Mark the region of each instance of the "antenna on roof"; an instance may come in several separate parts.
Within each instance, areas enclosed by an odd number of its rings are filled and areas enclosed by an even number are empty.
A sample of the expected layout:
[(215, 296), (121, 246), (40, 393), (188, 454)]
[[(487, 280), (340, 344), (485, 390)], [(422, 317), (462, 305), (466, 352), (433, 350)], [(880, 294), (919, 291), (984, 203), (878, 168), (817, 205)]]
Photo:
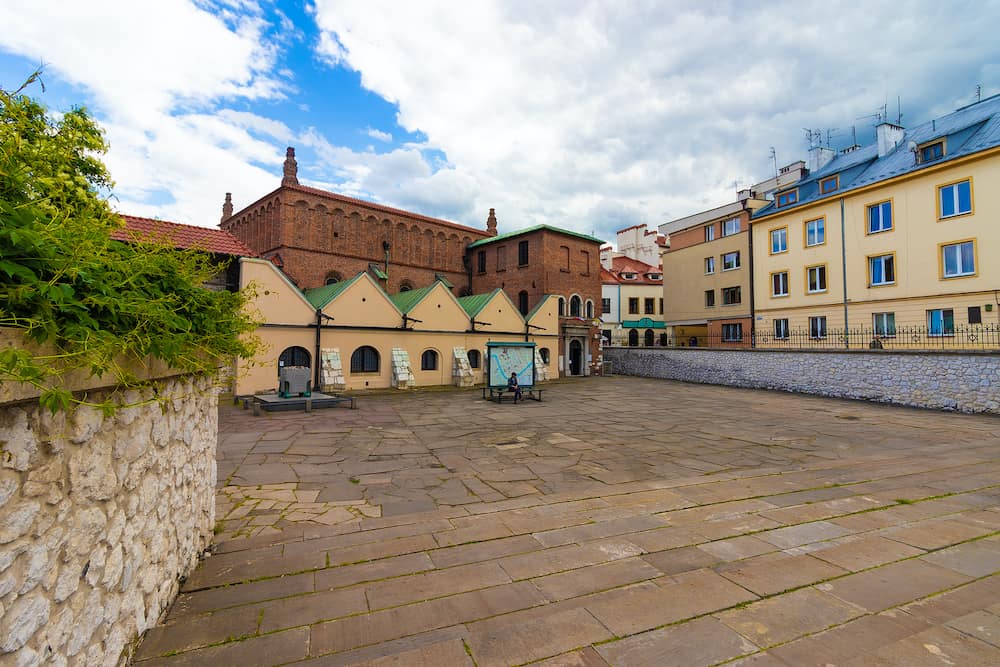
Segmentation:
[(902, 127), (901, 118), (902, 120), (901, 105), (901, 97), (897, 95), (897, 119), (896, 124)]
[(982, 88), (981, 84), (977, 84), (976, 87), (976, 99), (977, 103), (981, 101), (981, 88)]

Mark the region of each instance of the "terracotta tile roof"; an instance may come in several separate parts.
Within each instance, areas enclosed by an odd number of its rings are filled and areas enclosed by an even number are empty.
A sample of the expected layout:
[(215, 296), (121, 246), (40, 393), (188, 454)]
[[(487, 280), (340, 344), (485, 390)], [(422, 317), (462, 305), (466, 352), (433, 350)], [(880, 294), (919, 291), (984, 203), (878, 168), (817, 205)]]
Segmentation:
[[(612, 267), (611, 272), (616, 282), (624, 284), (635, 284), (658, 285), (662, 285), (662, 279), (656, 280), (647, 278), (647, 274), (653, 273), (662, 275), (662, 271), (660, 267), (650, 265), (646, 263), (624, 256), (612, 257)], [(635, 273), (637, 278), (629, 280), (622, 278), (622, 273)], [(604, 277), (604, 272), (602, 268), (602, 281)]]
[(173, 222), (126, 215), (121, 215), (126, 225), (112, 234), (112, 238), (122, 241), (126, 241), (135, 234), (141, 239), (158, 240), (170, 243), (179, 248), (187, 249), (192, 248), (214, 253), (236, 256), (256, 257), (257, 255), (232, 234), (222, 230), (182, 224)]
[(613, 273), (607, 270), (602, 267), (600, 273), (600, 277), (602, 284), (614, 284), (620, 282), (619, 278)]

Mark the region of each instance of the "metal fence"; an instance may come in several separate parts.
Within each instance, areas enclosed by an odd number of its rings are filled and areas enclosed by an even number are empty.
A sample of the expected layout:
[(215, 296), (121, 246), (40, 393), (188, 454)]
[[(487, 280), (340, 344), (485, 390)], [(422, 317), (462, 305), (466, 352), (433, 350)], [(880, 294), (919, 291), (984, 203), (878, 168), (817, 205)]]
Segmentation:
[(740, 337), (719, 335), (671, 337), (665, 334), (657, 336), (652, 346), (642, 345), (643, 339), (638, 347), (679, 347), (804, 349), (961, 350), (1000, 351), (1000, 325), (967, 325), (950, 327), (941, 331), (928, 329), (924, 326), (897, 327), (886, 332), (867, 327), (840, 329), (828, 329), (819, 337), (816, 332), (805, 329), (792, 329), (784, 336), (776, 337), (773, 330), (744, 331)]

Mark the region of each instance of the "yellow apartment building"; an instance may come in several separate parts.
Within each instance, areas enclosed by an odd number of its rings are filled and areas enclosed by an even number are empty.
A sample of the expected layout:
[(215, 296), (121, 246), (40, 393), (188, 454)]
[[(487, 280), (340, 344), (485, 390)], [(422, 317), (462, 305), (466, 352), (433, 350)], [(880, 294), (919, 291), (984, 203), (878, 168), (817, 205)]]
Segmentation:
[(859, 347), (998, 347), (997, 329), (1000, 324), (1000, 263), (993, 261), (1000, 245), (1000, 96), (994, 96), (909, 130), (887, 122), (876, 127), (876, 144), (837, 152), (817, 146), (810, 150), (810, 175), (795, 184), (777, 191), (772, 202), (751, 217), (756, 342), (759, 347), (804, 344)]

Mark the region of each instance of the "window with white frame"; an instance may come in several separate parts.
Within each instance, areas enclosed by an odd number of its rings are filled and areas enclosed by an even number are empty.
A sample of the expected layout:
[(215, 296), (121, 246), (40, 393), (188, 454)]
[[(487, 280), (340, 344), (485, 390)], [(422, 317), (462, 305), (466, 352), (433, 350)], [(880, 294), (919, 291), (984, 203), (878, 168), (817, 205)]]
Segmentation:
[(892, 209), (892, 201), (886, 201), (867, 207), (867, 221), (868, 226), (867, 230), (868, 234), (872, 234), (889, 231), (893, 228)]
[(809, 326), (810, 338), (815, 339), (822, 339), (827, 337), (827, 320), (826, 316), (815, 316), (809, 318)]
[(714, 224), (710, 224), (704, 228), (705, 232), (704, 233), (706, 242), (711, 241), (715, 239), (715, 229)]
[(711, 257), (706, 257), (704, 262), (705, 266), (705, 274), (713, 274), (715, 271), (715, 256)]
[(890, 285), (895, 283), (894, 265), (894, 256), (891, 254), (875, 256), (869, 258), (869, 284), (872, 286), (881, 286)]
[(942, 245), (942, 273), (944, 278), (949, 278), (974, 275), (976, 271), (975, 262), (975, 244), (971, 240), (957, 243)]
[(776, 340), (785, 340), (789, 338), (789, 320), (786, 318), (774, 319), (774, 336)]
[(732, 218), (724, 221), (722, 224), (722, 233), (723, 237), (737, 234), (740, 230), (739, 218)]
[(602, 314), (609, 314), (611, 310), (611, 298), (602, 298)]
[(825, 218), (820, 218), (805, 222), (805, 243), (806, 247), (820, 245), (825, 244)]
[(820, 265), (818, 266), (812, 266), (807, 268), (807, 293), (818, 293), (827, 291), (827, 286), (826, 265)]
[(741, 342), (743, 337), (742, 332), (742, 324), (740, 323), (722, 324), (722, 340), (725, 342)]
[(787, 251), (787, 228), (779, 228), (770, 231), (771, 249), (771, 254), (779, 254)]
[(946, 336), (954, 334), (954, 314), (952, 309), (933, 309), (927, 311), (927, 319), (928, 335), (933, 336)]
[(789, 292), (788, 281), (788, 271), (784, 271), (771, 274), (772, 282), (772, 296), (777, 297), (781, 297), (788, 296)]
[(971, 180), (966, 180), (939, 187), (939, 217), (943, 218), (972, 213), (972, 201)]
[(727, 271), (740, 268), (740, 253), (737, 251), (735, 252), (726, 253), (722, 255), (722, 270)]
[(880, 313), (873, 313), (873, 328), (875, 336), (886, 337), (894, 337), (896, 333), (894, 312), (884, 312)]

